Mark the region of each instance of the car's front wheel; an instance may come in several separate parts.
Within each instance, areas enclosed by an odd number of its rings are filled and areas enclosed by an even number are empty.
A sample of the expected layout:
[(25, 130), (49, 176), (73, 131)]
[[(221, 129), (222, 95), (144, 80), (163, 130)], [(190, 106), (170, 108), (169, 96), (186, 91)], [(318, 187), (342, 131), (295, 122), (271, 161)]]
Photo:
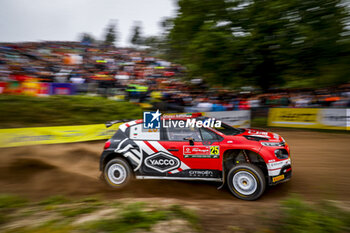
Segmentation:
[(266, 185), (265, 177), (263, 173), (260, 168), (252, 164), (243, 164), (232, 167), (227, 176), (227, 183), (230, 190), (235, 197), (245, 200), (255, 200), (259, 198), (263, 193), (265, 189)]
[(127, 162), (124, 159), (120, 158), (116, 158), (111, 160), (106, 164), (106, 165), (104, 169), (104, 178), (107, 184), (112, 187), (115, 188), (120, 188), (125, 186), (131, 180), (132, 176), (132, 172), (131, 168)]

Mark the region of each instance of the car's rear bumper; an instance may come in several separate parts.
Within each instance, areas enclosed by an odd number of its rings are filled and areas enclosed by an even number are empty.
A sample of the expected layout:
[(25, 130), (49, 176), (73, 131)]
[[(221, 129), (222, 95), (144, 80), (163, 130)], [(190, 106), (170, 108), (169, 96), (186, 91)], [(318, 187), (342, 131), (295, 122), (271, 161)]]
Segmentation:
[(105, 158), (110, 154), (114, 152), (113, 150), (104, 150), (101, 155), (100, 158), (100, 164), (99, 168), (101, 172), (103, 170), (104, 162)]

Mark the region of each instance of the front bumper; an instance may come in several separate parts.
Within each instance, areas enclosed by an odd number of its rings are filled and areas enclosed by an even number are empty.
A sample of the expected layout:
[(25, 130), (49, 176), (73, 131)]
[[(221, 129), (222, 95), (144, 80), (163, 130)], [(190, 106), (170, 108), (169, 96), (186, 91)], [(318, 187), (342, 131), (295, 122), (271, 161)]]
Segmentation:
[(270, 186), (275, 185), (282, 183), (283, 183), (290, 180), (292, 176), (292, 169), (290, 164), (283, 166), (280, 171), (278, 175), (273, 176), (269, 176), (268, 181), (268, 182)]

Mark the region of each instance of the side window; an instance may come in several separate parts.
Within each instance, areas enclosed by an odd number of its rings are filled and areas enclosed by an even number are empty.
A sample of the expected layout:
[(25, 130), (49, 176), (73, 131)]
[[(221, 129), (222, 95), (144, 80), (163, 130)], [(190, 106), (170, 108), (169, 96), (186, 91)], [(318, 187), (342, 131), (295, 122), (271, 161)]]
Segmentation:
[(218, 140), (218, 135), (213, 132), (209, 130), (204, 128), (200, 128), (200, 130), (203, 141), (209, 141)]
[(129, 127), (129, 137), (130, 139), (139, 140), (160, 140), (160, 133), (159, 129), (144, 129), (142, 124), (138, 124)]
[(196, 141), (202, 141), (201, 138), (199, 131), (195, 128), (181, 128), (174, 127), (170, 128), (164, 128), (168, 140), (173, 141), (187, 141), (183, 138), (193, 138), (195, 142)]

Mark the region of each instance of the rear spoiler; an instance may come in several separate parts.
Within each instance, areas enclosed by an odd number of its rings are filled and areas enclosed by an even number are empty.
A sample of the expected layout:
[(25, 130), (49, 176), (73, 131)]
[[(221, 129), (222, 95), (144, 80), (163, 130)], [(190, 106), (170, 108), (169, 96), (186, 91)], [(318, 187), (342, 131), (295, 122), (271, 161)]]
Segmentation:
[(106, 128), (108, 128), (115, 124), (119, 123), (130, 122), (128, 121), (133, 121), (133, 119), (122, 119), (124, 120), (119, 120), (109, 121), (105, 123)]

